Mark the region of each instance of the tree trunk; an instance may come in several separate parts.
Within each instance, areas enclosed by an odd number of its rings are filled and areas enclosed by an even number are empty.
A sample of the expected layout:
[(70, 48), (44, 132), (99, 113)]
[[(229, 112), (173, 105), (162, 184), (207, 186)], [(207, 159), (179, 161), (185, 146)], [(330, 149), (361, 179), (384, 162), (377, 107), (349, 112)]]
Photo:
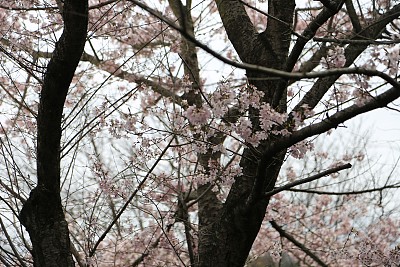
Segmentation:
[(57, 43), (51, 59), (48, 64), (42, 87), (37, 121), (38, 125), (37, 150), (37, 170), (38, 184), (32, 191), (20, 214), (21, 221), (29, 233), (33, 247), (32, 254), (35, 266), (43, 267), (48, 266), (75, 266), (71, 255), (69, 233), (62, 206), (60, 192), (60, 152), (61, 124), (63, 107), (71, 81), (83, 51), (86, 37), (88, 18), (88, 2), (84, 0), (65, 0), (63, 9), (64, 29), (62, 35)]
[[(286, 151), (281, 151), (261, 161), (257, 151), (250, 146), (244, 150), (241, 164), (243, 174), (236, 178), (225, 203), (219, 211), (217, 218), (213, 218), (207, 214), (215, 215), (214, 205), (208, 205), (209, 210), (199, 214), (200, 223), (199, 240), (199, 266), (203, 267), (218, 266), (244, 266), (253, 243), (258, 233), (270, 200), (263, 195), (274, 188)], [(234, 0), (216, 0), (218, 9), (229, 38), (243, 62), (284, 70), (289, 48), (292, 21), (295, 4), (294, 0), (278, 1), (269, 1), (268, 13), (284, 22), (269, 21), (265, 31), (258, 33), (249, 18), (241, 2)], [(263, 102), (268, 103), (279, 112), (286, 112), (286, 92), (287, 80), (272, 80), (264, 74), (247, 71), (247, 76), (250, 84), (254, 85), (256, 89), (264, 92)], [(253, 131), (260, 130), (258, 109), (250, 109), (249, 114), (252, 120)], [(259, 144), (257, 150), (262, 150), (269, 143), (273, 142), (273, 137)]]

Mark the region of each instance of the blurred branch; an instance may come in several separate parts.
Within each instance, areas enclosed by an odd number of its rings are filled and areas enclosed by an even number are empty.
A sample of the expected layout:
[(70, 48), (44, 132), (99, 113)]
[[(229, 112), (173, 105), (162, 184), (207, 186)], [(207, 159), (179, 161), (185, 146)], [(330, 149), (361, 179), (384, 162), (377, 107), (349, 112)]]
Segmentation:
[(76, 260), (79, 266), (80, 267), (86, 267), (86, 264), (85, 266), (84, 261), (80, 255), (73, 242), (71, 240), (70, 244), (70, 248), (71, 252)]
[[(0, 5), (0, 9), (10, 10), (17, 11), (40, 11), (44, 10), (47, 11), (51, 10), (55, 10), (59, 9), (59, 6), (51, 6), (47, 5), (43, 6), (25, 7), (17, 7), (2, 5)], [(89, 9), (93, 9), (100, 8), (107, 5), (112, 3), (122, 1), (120, 0), (108, 0), (95, 5), (89, 6)], [(58, 0), (57, 3), (58, 5)]]
[[(150, 249), (148, 248), (146, 248), (146, 251), (141, 254), (130, 266), (131, 267), (135, 267), (139, 266), (140, 263), (148, 256), (149, 256)], [(158, 245), (161, 238), (164, 234), (161, 234), (150, 246), (151, 249), (156, 248)]]
[(281, 227), (274, 221), (269, 221), (272, 227), (276, 230), (277, 230), (281, 237), (284, 237), (298, 247), (306, 254), (310, 257), (317, 263), (321, 266), (326, 267), (328, 267), (328, 265), (323, 262), (319, 257), (312, 252), (303, 244), (298, 241), (292, 236), (285, 231), (284, 231), (282, 227)]
[(191, 227), (189, 219), (189, 215), (188, 210), (187, 201), (188, 200), (184, 199), (184, 194), (179, 194), (178, 198), (177, 209), (177, 210), (174, 217), (176, 222), (182, 222), (184, 226), (184, 230), (188, 251), (190, 262), (190, 266), (195, 266), (195, 258), (194, 245), (194, 241), (192, 236), (190, 232), (192, 227)]
[(4, 234), (8, 242), (8, 244), (12, 250), (14, 254), (14, 255), (18, 260), (22, 267), (27, 267), (27, 266), (24, 261), (19, 254), (16, 247), (15, 247), (14, 243), (11, 239), (10, 235), (9, 235), (0, 215), (0, 224), (2, 231)]
[(349, 16), (354, 29), (354, 32), (360, 32), (362, 29), (360, 22), (354, 7), (352, 0), (345, 0), (345, 5)]

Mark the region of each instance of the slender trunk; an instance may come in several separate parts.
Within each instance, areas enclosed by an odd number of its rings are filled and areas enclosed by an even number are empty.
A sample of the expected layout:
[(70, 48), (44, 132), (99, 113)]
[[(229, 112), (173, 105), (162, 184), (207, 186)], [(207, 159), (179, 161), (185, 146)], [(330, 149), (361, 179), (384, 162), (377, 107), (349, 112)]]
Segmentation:
[(35, 266), (45, 267), (50, 266), (75, 266), (71, 255), (69, 233), (62, 206), (60, 192), (60, 152), (61, 124), (63, 107), (71, 81), (83, 51), (86, 37), (88, 18), (88, 2), (84, 0), (65, 0), (63, 10), (64, 28), (63, 33), (57, 43), (51, 59), (48, 64), (42, 87), (37, 121), (38, 125), (37, 150), (37, 170), (38, 184), (32, 191), (20, 214), (21, 221), (29, 233), (33, 247), (32, 254)]

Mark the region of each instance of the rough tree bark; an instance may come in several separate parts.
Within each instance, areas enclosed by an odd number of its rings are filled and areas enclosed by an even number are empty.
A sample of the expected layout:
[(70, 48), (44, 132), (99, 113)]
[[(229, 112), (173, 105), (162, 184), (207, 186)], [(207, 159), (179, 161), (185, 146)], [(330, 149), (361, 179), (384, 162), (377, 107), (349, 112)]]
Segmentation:
[(32, 244), (32, 254), (35, 266), (43, 267), (48, 266), (75, 266), (71, 253), (68, 226), (64, 214), (61, 202), (60, 189), (60, 151), (61, 125), (64, 102), (75, 71), (83, 51), (86, 38), (88, 19), (88, 0), (65, 0), (63, 10), (64, 30), (57, 43), (51, 59), (48, 64), (41, 91), (39, 109), (37, 120), (38, 127), (37, 138), (37, 185), (32, 191), (20, 214), (21, 221), (29, 233)]

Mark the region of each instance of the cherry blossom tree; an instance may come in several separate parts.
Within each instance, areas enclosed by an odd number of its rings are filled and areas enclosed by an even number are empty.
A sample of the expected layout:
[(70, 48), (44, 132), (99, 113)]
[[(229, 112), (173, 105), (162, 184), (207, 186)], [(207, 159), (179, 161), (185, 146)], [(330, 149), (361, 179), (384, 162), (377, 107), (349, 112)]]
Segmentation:
[[(397, 266), (400, 262), (398, 208), (393, 206), (394, 192), (399, 186), (394, 165), (376, 172), (366, 151), (367, 144), (351, 135), (353, 118), (380, 108), (395, 110), (394, 101), (400, 97), (399, 68), (400, 5), (397, 1), (377, 0), (367, 2), (346, 0), (312, 1), (253, 1), (227, 0), (205, 1), (69, 0), (61, 1), (21, 1), (0, 4), (0, 96), (0, 153), (2, 160), (0, 167), (0, 261), (6, 266), (238, 266), (254, 266), (272, 264), (283, 266)], [(337, 147), (338, 140), (348, 140), (347, 146)], [(327, 147), (331, 136), (334, 149)]]

